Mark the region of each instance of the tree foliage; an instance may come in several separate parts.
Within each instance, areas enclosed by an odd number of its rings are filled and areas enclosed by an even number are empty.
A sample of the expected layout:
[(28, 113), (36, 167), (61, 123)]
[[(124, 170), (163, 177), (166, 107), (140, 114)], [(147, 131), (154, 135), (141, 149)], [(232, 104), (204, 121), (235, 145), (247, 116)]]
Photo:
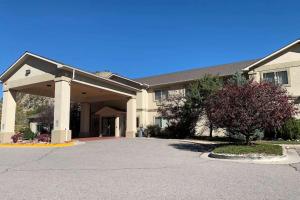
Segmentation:
[(249, 79), (248, 81), (244, 74), (240, 72), (236, 72), (228, 81), (228, 84), (236, 85), (240, 86), (245, 84), (248, 83)]
[(208, 103), (207, 110), (210, 114), (209, 115), (210, 120), (219, 128), (225, 128), (230, 134), (237, 135), (242, 134), (245, 138), (248, 145), (257, 130), (262, 131), (266, 129), (277, 128), (281, 127), (282, 125), (296, 113), (296, 109), (293, 103), (289, 99), (286, 90), (280, 86), (265, 82), (260, 83), (249, 81), (244, 84), (230, 84), (226, 85), (220, 90), (210, 97)]
[(215, 76), (207, 75), (202, 78), (189, 84), (184, 92), (180, 92), (175, 94), (169, 95), (168, 99), (162, 102), (162, 105), (160, 105), (158, 111), (162, 117), (168, 120), (168, 130), (174, 134), (174, 137), (180, 138), (187, 137), (194, 135), (196, 129), (196, 125), (198, 121), (201, 116), (205, 115), (206, 99), (212, 94), (216, 91), (219, 90), (222, 84), (221, 80)]

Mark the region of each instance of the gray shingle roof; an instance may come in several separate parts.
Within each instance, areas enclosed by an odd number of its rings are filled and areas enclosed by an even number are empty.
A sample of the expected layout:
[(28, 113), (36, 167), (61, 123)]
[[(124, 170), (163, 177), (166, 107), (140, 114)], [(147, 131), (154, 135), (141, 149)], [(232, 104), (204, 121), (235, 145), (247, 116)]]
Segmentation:
[(183, 82), (190, 81), (198, 79), (202, 77), (206, 74), (216, 75), (223, 76), (233, 75), (234, 73), (239, 72), (244, 68), (258, 61), (260, 59), (253, 59), (255, 60), (250, 60), (239, 62), (208, 67), (202, 68), (197, 68), (189, 70), (182, 71), (154, 76), (147, 77), (134, 79), (135, 81), (147, 84), (151, 86), (169, 84), (180, 82)]

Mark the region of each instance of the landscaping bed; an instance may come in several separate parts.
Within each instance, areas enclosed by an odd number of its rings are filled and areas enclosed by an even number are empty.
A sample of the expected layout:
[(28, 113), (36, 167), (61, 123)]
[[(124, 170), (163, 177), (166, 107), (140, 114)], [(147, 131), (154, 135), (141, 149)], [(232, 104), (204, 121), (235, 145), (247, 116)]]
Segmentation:
[(258, 140), (260, 141), (256, 141), (255, 143), (260, 144), (285, 144), (289, 145), (287, 144), (295, 145), (299, 144), (300, 146), (300, 140)]
[(51, 141), (51, 137), (50, 133), (45, 133), (47, 132), (41, 133), (34, 133), (28, 128), (26, 128), (16, 133), (11, 137), (13, 143), (18, 144), (34, 144), (41, 143), (45, 144), (46, 143), (50, 143)]
[(214, 154), (222, 154), (241, 155), (258, 154), (263, 155), (281, 156), (283, 155), (283, 151), (282, 147), (278, 145), (268, 144), (259, 144), (245, 145), (231, 144), (229, 145), (223, 145), (216, 148), (213, 151)]

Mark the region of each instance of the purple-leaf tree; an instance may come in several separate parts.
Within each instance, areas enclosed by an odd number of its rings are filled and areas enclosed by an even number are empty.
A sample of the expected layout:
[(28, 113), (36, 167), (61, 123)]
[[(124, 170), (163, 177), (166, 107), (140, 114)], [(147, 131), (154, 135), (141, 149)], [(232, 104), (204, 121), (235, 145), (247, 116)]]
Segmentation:
[(216, 127), (226, 129), (230, 134), (237, 135), (241, 134), (245, 136), (246, 144), (250, 144), (253, 136), (256, 130), (264, 131), (265, 129), (272, 128), (278, 128), (280, 127), (297, 112), (293, 102), (289, 98), (286, 90), (281, 86), (266, 82), (256, 83), (258, 82), (249, 81), (242, 85), (232, 84), (226, 85), (207, 100), (207, 112), (209, 112), (208, 116)]

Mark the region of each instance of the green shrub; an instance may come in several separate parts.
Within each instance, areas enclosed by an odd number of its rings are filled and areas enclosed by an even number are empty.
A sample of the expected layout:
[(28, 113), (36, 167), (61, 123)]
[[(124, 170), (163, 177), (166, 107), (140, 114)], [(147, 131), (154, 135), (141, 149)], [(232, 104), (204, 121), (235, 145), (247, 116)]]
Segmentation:
[(161, 128), (157, 125), (148, 125), (146, 131), (146, 135), (150, 137), (158, 137), (161, 133)]
[(282, 127), (282, 128), (277, 131), (276, 130), (276, 134), (277, 138), (281, 138), (285, 140), (291, 139), (289, 140), (298, 139), (300, 138), (300, 120), (298, 119), (293, 119), (295, 118), (288, 120)]
[(191, 136), (189, 131), (190, 130), (183, 125), (182, 127), (182, 124), (171, 124), (171, 125), (167, 127), (162, 131), (160, 137), (166, 138), (179, 139), (187, 138), (191, 137)]
[(37, 135), (33, 132), (32, 132), (30, 128), (25, 128), (21, 131), (23, 134), (23, 139), (26, 140), (33, 140), (36, 136)]

